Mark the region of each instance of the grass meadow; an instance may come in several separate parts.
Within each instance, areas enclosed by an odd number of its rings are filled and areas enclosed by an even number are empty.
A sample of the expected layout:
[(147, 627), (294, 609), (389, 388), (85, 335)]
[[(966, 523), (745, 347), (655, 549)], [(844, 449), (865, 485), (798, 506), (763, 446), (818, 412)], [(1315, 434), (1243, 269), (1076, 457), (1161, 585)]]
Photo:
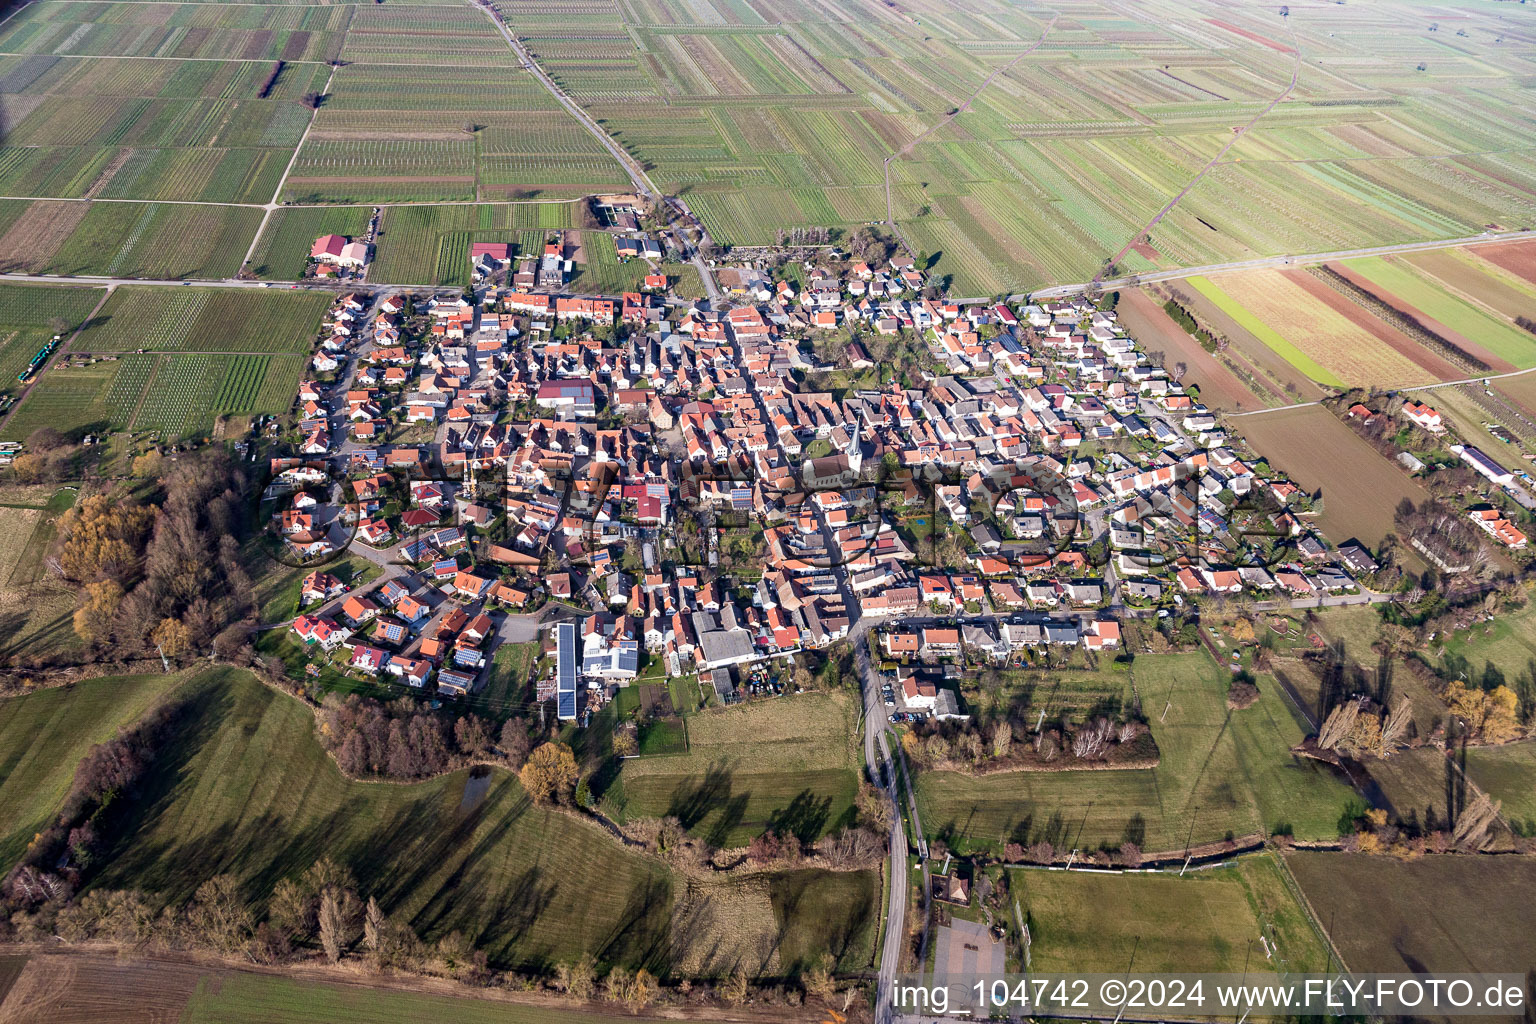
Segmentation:
[(1131, 840), (1148, 852), (1165, 852), (1233, 836), (1289, 829), (1299, 838), (1330, 838), (1336, 835), (1341, 812), (1355, 796), (1352, 790), (1320, 765), (1291, 756), (1289, 748), (1303, 738), (1305, 729), (1275, 682), (1261, 679), (1259, 703), (1243, 711), (1229, 711), (1225, 704), (1226, 684), (1222, 669), (1204, 651), (1137, 660), (1136, 685), (1160, 752), (1160, 763), (1153, 769), (998, 773), (975, 777), (953, 772), (920, 772), (916, 780), (919, 811), (925, 830), (959, 848), (996, 848), (1007, 842), (1050, 841), (1060, 849), (1114, 847)]
[(1327, 852), (1299, 852), (1286, 856), (1289, 867), (1352, 972), (1525, 972), (1536, 958), (1536, 933), (1528, 927), (1528, 907), (1536, 891), (1536, 860), (1518, 857), (1427, 857), (1407, 863), (1384, 857)]
[(711, 709), (686, 716), (687, 753), (644, 756), (624, 761), (615, 781), (601, 794), (605, 810), (620, 818), (677, 816), (688, 829), (720, 846), (740, 846), (770, 828), (794, 833), (809, 841), (852, 821), (859, 776), (858, 706), (848, 693), (805, 694)]
[(1031, 969), (1045, 973), (1121, 972), (1127, 969), (1134, 948), (1137, 973), (1174, 972), (1237, 972), (1263, 964), (1259, 935), (1277, 946), (1286, 970), (1325, 971), (1328, 958), (1320, 933), (1284, 883), (1284, 869), (1272, 852), (1243, 857), (1227, 867), (1176, 874), (1101, 874), (1020, 869), (1010, 872), (1010, 891), (1017, 896), (1031, 930)]
[[(136, 798), (107, 826), (109, 850), (91, 884), (106, 888), (135, 887), (160, 900), (183, 902), (208, 876), (233, 873), (247, 898), (260, 904), (279, 879), (300, 873), (322, 855), (350, 867), (362, 890), (430, 940), (456, 930), (474, 939), (496, 964), (540, 969), (591, 950), (603, 964), (641, 965), (667, 976), (681, 963), (704, 975), (726, 974), (743, 958), (756, 975), (786, 972), (830, 949), (850, 968), (868, 965), (879, 902), (876, 873), (825, 876), (815, 871), (746, 877), (742, 891), (760, 884), (764, 897), (737, 908), (729, 903), (736, 887), (697, 886), (656, 860), (627, 850), (597, 825), (569, 813), (533, 806), (513, 775), (492, 768), (489, 783), (471, 786), (468, 770), (411, 785), (346, 780), (317, 742), (311, 710), (236, 670), (212, 669), (188, 678), (108, 679), (0, 702), (0, 760), (15, 766), (5, 786), (20, 786), (8, 807), (4, 841), (16, 850), (57, 805), (84, 748), (140, 714), (152, 697), (173, 700), (179, 713)], [(699, 947), (694, 936), (708, 933), (715, 941)]]
[(62, 688), (46, 689), (25, 697), (0, 701), (0, 764), (5, 765), (0, 777), (0, 863), (15, 863), (36, 832), (43, 830), (57, 811), (72, 784), (75, 766), (91, 745), (112, 738), (118, 726), (128, 724), (185, 680), (184, 676), (141, 676), (90, 680)]

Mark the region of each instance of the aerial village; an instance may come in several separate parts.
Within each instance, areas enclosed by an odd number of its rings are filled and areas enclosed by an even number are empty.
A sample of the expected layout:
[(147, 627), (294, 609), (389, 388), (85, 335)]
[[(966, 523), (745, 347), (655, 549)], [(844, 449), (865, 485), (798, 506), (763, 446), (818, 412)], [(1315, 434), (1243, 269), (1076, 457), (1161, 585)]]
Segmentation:
[[(270, 529), (293, 566), (318, 566), (305, 577), (291, 637), (337, 671), (449, 699), (477, 692), (500, 643), (540, 638), (546, 650), (536, 687), (564, 719), (579, 719), (636, 678), (691, 677), (707, 699), (727, 703), (782, 691), (794, 665), (840, 643), (872, 645), (893, 719), (965, 715), (950, 682), (967, 667), (1064, 664), (1118, 652), (1127, 618), (1163, 619), (1217, 594), (1308, 607), (1370, 592), (1380, 566), (1360, 543), (1333, 544), (1313, 528), (1314, 500), (1234, 437), (1121, 327), (1110, 301), (950, 303), (903, 254), (877, 264), (836, 253), (792, 266), (720, 266), (716, 302), (678, 298), (660, 272), (644, 274), (642, 291), (610, 296), (568, 294), (568, 250), (555, 232), (540, 253), (519, 254), (509, 243), (474, 243), (472, 290), (424, 297), (380, 291), (340, 295), (298, 395), (299, 424), (287, 453), (270, 459)], [(364, 274), (370, 247), (333, 236), (317, 240), (311, 255), (323, 273)], [(1392, 417), (1419, 431), (1443, 431), (1437, 411), (1410, 401), (1398, 409), (1351, 408), (1350, 417)], [(1491, 505), (1466, 517), (1510, 551), (1524, 549), (1526, 536)], [(1525, 504), (1517, 478), (1474, 447), (1456, 446), (1466, 465)], [(618, 258), (656, 261), (661, 247), (630, 219), (619, 224)], [(365, 584), (348, 585), (322, 567), (344, 551), (373, 565)]]

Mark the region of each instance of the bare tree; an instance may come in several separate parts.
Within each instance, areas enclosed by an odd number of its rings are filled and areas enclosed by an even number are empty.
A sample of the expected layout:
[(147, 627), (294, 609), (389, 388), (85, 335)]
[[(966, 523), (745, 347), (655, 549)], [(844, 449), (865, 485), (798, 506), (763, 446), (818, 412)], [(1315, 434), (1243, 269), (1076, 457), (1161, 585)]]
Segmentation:
[(367, 904), (364, 925), (363, 939), (365, 945), (376, 961), (381, 958), (384, 944), (387, 922), (376, 898), (371, 895)]
[(318, 918), (319, 926), (319, 938), (323, 949), (330, 962), (338, 963), (342, 956), (342, 948), (344, 923), (340, 899), (334, 889), (327, 889), (321, 896)]
[(1334, 708), (1319, 730), (1317, 743), (1320, 748), (1328, 750), (1336, 750), (1351, 734), (1361, 709), (1361, 702), (1357, 700), (1350, 700)]
[(561, 963), (556, 965), (555, 983), (558, 988), (573, 999), (586, 1001), (591, 998), (596, 988), (596, 962), (591, 953), (585, 953), (574, 963)]
[(1466, 806), (1456, 820), (1452, 834), (1452, 843), (1457, 848), (1472, 852), (1479, 851), (1487, 847), (1492, 838), (1491, 831), (1500, 814), (1501, 803), (1490, 799), (1486, 793), (1479, 792), (1474, 800)]
[(1405, 737), (1413, 721), (1411, 700), (1405, 696), (1400, 696), (1393, 707), (1386, 716), (1383, 723), (1380, 740), (1383, 754), (1388, 754), (1394, 749), (1397, 743)]
[(1013, 737), (1012, 727), (1010, 723), (1005, 720), (1001, 720), (993, 724), (991, 736), (992, 751), (995, 758), (1006, 758), (1009, 754)]

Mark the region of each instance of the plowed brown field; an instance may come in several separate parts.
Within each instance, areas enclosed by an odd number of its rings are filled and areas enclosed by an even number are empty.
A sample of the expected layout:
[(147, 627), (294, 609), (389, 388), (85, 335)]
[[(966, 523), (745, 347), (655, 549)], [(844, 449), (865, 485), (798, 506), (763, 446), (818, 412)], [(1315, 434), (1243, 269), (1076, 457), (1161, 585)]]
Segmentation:
[(1122, 323), (1144, 350), (1165, 352), (1164, 366), (1171, 368), (1182, 361), (1188, 369), (1183, 380), (1199, 385), (1201, 401), (1213, 408), (1225, 410), (1241, 410), (1261, 408), (1267, 404), (1214, 356), (1206, 352), (1197, 341), (1169, 318), (1156, 299), (1138, 289), (1123, 291), (1116, 311)]
[(1405, 496), (1417, 503), (1428, 500), (1429, 494), (1403, 470), (1372, 449), (1330, 411), (1318, 405), (1244, 417), (1228, 421), (1231, 427), (1246, 437), (1255, 449), (1309, 492), (1322, 488), (1325, 510), (1316, 522), (1325, 535), (1337, 544), (1354, 537), (1374, 548), (1392, 528), (1396, 506)]

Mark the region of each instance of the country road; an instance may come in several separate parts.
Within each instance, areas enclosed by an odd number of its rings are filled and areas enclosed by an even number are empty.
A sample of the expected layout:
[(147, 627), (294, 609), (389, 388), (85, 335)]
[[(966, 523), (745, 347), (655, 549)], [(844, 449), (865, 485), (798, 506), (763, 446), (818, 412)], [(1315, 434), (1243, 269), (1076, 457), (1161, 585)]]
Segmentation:
[[(1293, 93), (1297, 85), (1302, 64), (1300, 44), (1287, 16), (1285, 20), (1291, 33), (1295, 59), (1289, 83), (1281, 92), (1247, 122), (1238, 128), (1210, 160), (1206, 162), (1182, 190), (1168, 201), (1135, 236), (1125, 243), (1106, 265), (1106, 269), (1119, 263), (1139, 240), (1149, 236), (1151, 232), (1205, 177), (1255, 124)], [(1095, 281), (1101, 280), (1103, 272), (1095, 276)]]
[(1020, 61), (1043, 45), (1060, 15), (1053, 15), (1036, 41), (986, 77), (966, 99), (946, 116), (913, 138), (898, 150), (885, 158), (883, 162), (884, 188), (887, 211), (886, 222), (898, 236), (911, 255), (916, 255), (896, 224), (893, 213), (890, 168), (893, 161), (908, 154), (919, 144), (936, 131), (948, 124), (961, 113), (968, 111), (976, 98), (994, 81), (1017, 65)]
[[(1432, 382), (1416, 385), (1407, 385), (1396, 388), (1398, 392), (1423, 391), (1488, 382), (1526, 375), (1536, 371), (1535, 367), (1498, 374), (1492, 374), (1449, 381)], [(1321, 400), (1277, 407), (1224, 414), (1227, 418), (1234, 418), (1269, 414), (1321, 405)]]
[[(1008, 296), (1011, 301), (1054, 299), (1078, 294), (1093, 289), (1112, 291), (1116, 289), (1234, 271), (1311, 265), (1355, 258), (1417, 252), (1511, 241), (1536, 237), (1536, 229), (1520, 229), (1506, 232), (1487, 231), (1477, 235), (1446, 239), (1404, 243), (1318, 253), (1269, 256), (1240, 261), (1180, 268), (1103, 280), (1053, 286)], [(953, 299), (956, 303), (986, 301), (988, 297)]]
[(856, 664), (863, 691), (866, 765), (871, 781), (884, 791), (891, 803), (891, 817), (889, 867), (889, 894), (885, 933), (882, 940), (877, 986), (875, 1024), (890, 1024), (892, 1019), (893, 987), (903, 952), (908, 881), (908, 850), (906, 833), (898, 800), (895, 766), (887, 742), (886, 714), (866, 642), (867, 620), (865, 629), (856, 631), (848, 637), (854, 646)]
[(661, 194), (645, 173), (643, 167), (554, 82), (502, 21), (495, 16), (494, 10), (472, 2), (471, 5), (482, 11), (497, 29), (524, 67), (536, 77), (547, 92), (590, 133), (594, 136), (623, 168), (637, 192), (648, 198), (659, 198)]
[[(629, 153), (575, 101), (560, 88), (519, 41), (502, 20), (493, 13), (493, 9), (472, 4), (485, 13), (527, 70), (531, 71), (550, 95), (592, 135), (596, 138), (621, 166), (639, 194), (658, 203), (668, 203), (668, 199), (653, 183), (638, 160)], [(720, 294), (709, 266), (702, 256), (696, 254), (691, 261), (697, 271), (712, 306), (718, 305)], [(701, 222), (679, 202), (673, 201), (698, 225), (702, 241), (708, 237)]]

